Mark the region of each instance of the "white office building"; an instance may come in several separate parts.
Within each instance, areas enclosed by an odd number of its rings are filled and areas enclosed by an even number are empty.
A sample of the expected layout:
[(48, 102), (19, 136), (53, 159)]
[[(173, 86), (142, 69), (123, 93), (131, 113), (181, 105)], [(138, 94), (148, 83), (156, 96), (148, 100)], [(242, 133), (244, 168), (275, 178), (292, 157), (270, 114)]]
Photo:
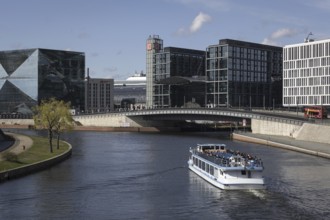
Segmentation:
[(288, 45), (283, 48), (283, 106), (287, 107), (304, 106), (330, 106), (330, 39), (317, 41), (309, 40), (299, 44)]

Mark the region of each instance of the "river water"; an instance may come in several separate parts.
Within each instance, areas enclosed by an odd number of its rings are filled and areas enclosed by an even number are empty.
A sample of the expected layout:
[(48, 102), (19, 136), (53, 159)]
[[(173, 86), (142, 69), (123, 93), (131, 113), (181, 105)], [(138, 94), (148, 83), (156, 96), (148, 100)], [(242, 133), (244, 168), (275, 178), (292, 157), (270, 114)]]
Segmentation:
[[(184, 219), (327, 219), (330, 215), (330, 164), (329, 160), (303, 154), (265, 146), (228, 140), (222, 133), (135, 133), (123, 132), (119, 133), (95, 132), (72, 132), (62, 137), (73, 145), (73, 153), (71, 158), (47, 170), (0, 184), (0, 219)], [(189, 148), (194, 146), (198, 143), (226, 143), (228, 147), (253, 154), (263, 159), (265, 169), (264, 174), (267, 186), (267, 190), (255, 191), (223, 191), (212, 186), (190, 171), (187, 167)], [(13, 131), (33, 135), (34, 131), (22, 130)]]

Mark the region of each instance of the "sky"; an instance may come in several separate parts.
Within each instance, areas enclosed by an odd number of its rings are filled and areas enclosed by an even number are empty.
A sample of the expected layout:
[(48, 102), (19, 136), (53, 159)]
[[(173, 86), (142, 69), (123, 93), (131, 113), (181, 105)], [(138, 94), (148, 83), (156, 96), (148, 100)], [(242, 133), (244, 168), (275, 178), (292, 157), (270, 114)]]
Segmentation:
[(112, 78), (116, 80), (123, 80), (137, 72), (145, 72), (146, 62), (146, 40), (151, 35), (158, 35), (164, 42), (164, 47), (175, 47), (204, 50), (211, 45), (218, 44), (220, 39), (233, 39), (257, 43), (280, 46), (291, 44), (302, 43), (307, 36), (312, 33), (310, 37), (316, 40), (329, 39), (330, 35), (329, 21), (330, 17), (330, 0), (278, 0), (274, 1), (264, 0), (0, 0), (1, 5), (0, 20), (0, 50), (10, 50), (36, 48), (40, 48), (84, 52), (86, 59), (86, 68), (89, 68), (90, 76), (94, 78)]

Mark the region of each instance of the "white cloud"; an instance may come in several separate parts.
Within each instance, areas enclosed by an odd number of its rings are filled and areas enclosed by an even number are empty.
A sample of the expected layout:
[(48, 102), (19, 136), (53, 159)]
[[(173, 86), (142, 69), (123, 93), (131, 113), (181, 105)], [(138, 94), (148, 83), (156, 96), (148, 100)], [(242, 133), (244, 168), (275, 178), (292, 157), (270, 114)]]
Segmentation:
[(189, 29), (191, 33), (198, 32), (196, 31), (200, 30), (204, 23), (207, 23), (211, 21), (211, 17), (208, 15), (201, 12), (195, 17), (195, 18), (192, 23)]
[(291, 37), (292, 37), (298, 34), (298, 31), (296, 29), (286, 28), (281, 28), (272, 33), (269, 37), (265, 38), (262, 43), (265, 44), (275, 45), (279, 45), (278, 41), (282, 39), (282, 38)]
[(289, 37), (293, 36), (297, 34), (297, 31), (295, 29), (283, 28), (281, 29), (280, 29), (272, 33), (271, 36), (272, 39), (277, 39), (285, 37)]
[(177, 33), (178, 35), (191, 34), (198, 32), (202, 27), (204, 24), (210, 22), (212, 19), (210, 15), (200, 12), (194, 19), (191, 24), (189, 28), (190, 29), (183, 28), (183, 27), (178, 30)]

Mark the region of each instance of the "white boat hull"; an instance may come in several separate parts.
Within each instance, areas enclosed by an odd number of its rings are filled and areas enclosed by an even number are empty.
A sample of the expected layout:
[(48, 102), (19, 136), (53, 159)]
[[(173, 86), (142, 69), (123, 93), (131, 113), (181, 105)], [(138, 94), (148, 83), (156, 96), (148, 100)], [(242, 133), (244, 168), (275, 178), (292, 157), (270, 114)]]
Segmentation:
[(191, 160), (188, 161), (189, 169), (202, 178), (211, 184), (218, 188), (228, 190), (234, 190), (255, 189), (265, 189), (265, 186), (263, 178), (235, 178), (227, 179), (219, 177), (217, 178), (207, 173), (202, 171), (202, 170), (195, 166), (193, 164)]

